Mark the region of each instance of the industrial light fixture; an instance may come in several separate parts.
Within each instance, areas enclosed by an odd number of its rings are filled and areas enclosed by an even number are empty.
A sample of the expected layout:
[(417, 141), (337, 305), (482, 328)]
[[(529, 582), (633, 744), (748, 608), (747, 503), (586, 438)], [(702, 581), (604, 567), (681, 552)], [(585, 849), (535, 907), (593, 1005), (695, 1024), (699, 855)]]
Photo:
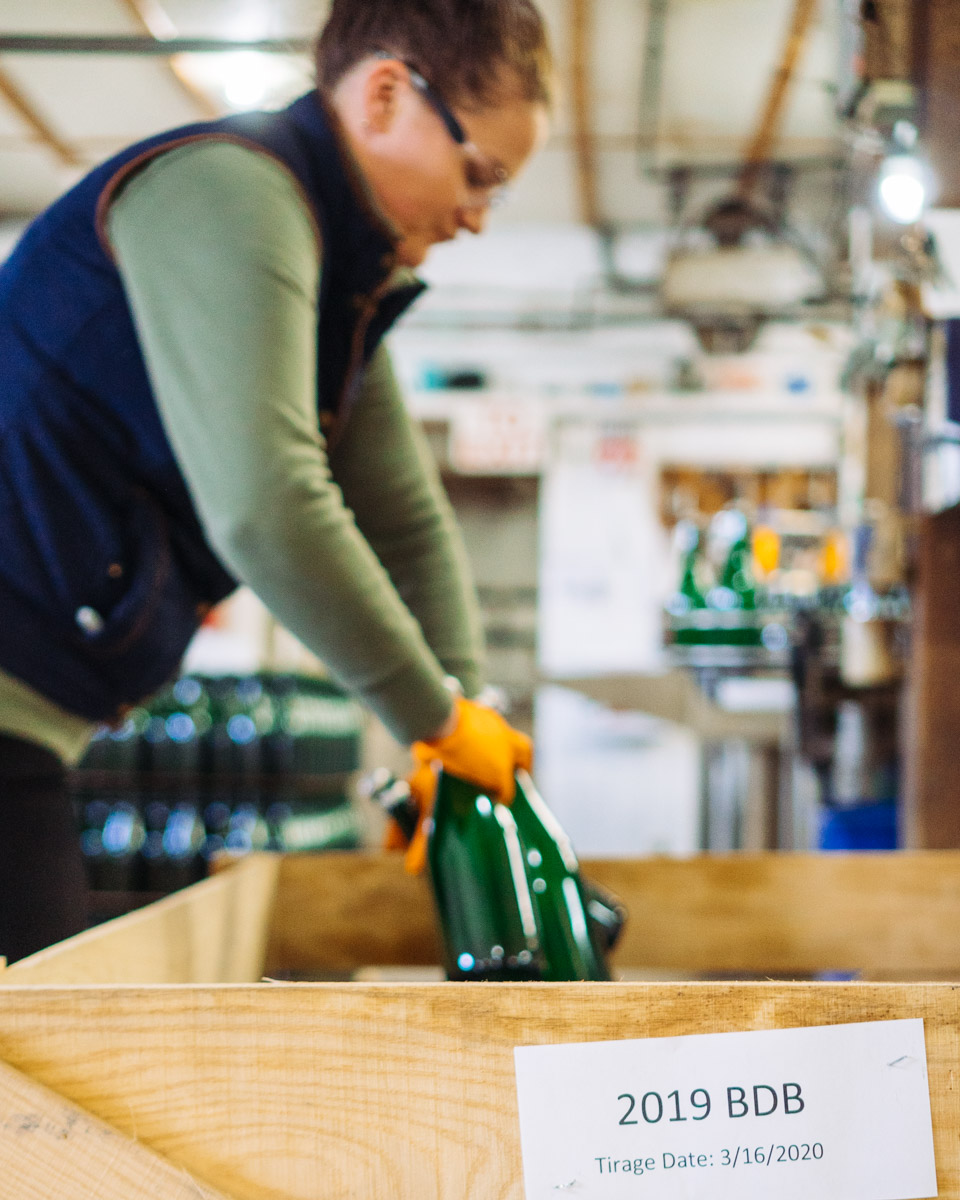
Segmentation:
[(685, 228), (680, 243), (669, 253), (660, 289), (664, 312), (689, 321), (707, 353), (742, 353), (750, 347), (764, 321), (795, 310), (823, 295), (826, 281), (814, 259), (775, 220), (742, 197), (734, 195), (714, 204), (697, 225)]
[(239, 51), (222, 56), (219, 65), (223, 95), (228, 104), (235, 109), (255, 108), (265, 101), (271, 89), (273, 63), (267, 55), (253, 51)]
[(235, 110), (254, 109), (270, 103), (278, 93), (284, 92), (289, 86), (292, 66), (283, 57), (254, 50), (242, 50), (221, 55), (216, 65), (216, 72), (219, 77), (219, 84), (226, 103)]
[(924, 163), (913, 154), (897, 153), (886, 158), (881, 166), (878, 188), (880, 201), (883, 209), (890, 218), (899, 224), (908, 225), (918, 221), (928, 205), (931, 188), (930, 172)]
[(900, 119), (892, 127), (892, 149), (880, 167), (878, 193), (881, 207), (892, 220), (899, 224), (908, 225), (916, 223), (929, 205), (933, 188), (933, 179), (928, 166), (916, 152), (919, 132), (912, 120)]
[(207, 54), (185, 54), (177, 57), (183, 73), (204, 90), (219, 95), (228, 107), (236, 111), (278, 106), (286, 103), (309, 86), (309, 67), (306, 61), (296, 57), (250, 49)]

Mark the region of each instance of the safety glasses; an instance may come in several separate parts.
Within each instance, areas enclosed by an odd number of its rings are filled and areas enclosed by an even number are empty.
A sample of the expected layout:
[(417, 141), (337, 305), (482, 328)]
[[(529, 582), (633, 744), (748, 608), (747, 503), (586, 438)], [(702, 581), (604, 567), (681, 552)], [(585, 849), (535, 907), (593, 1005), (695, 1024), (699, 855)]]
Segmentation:
[(412, 63), (381, 50), (376, 57), (388, 60), (397, 60), (406, 68), (411, 85), (438, 116), (452, 139), (462, 149), (467, 186), (472, 190), (483, 194), (476, 206), (499, 206), (507, 197), (507, 184), (509, 177), (505, 168), (485, 154), (470, 140), (462, 125), (441, 95)]

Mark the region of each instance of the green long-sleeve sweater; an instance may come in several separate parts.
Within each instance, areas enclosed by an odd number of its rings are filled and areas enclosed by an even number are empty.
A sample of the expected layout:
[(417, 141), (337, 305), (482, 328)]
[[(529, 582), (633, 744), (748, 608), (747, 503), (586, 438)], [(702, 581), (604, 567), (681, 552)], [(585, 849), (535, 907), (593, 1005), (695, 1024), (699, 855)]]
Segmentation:
[[(170, 151), (133, 178), (113, 203), (107, 222), (111, 242), (130, 301), (162, 419), (211, 544), (227, 566), (405, 742), (429, 735), (441, 726), (451, 710), (443, 674), (456, 675), (470, 695), (480, 686), (481, 634), (463, 546), (428, 452), (405, 409), (384, 347), (374, 357), (342, 438), (329, 454), (316, 422), (317, 291), (321, 261), (312, 219), (291, 175), (266, 154), (233, 144), (204, 141)], [(90, 726), (0, 673), (0, 730), (48, 744), (67, 760), (77, 758), (90, 732)]]

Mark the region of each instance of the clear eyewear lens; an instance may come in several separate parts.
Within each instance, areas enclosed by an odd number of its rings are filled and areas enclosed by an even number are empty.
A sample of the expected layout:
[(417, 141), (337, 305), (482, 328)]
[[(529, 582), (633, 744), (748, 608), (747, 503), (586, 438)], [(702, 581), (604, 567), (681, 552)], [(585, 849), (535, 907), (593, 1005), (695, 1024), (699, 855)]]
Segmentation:
[[(400, 59), (408, 71), (410, 80), (414, 88), (433, 109), (444, 124), (453, 141), (459, 146), (465, 157), (465, 171), (468, 188), (482, 194), (463, 206), (469, 209), (498, 208), (508, 199), (508, 172), (500, 165), (489, 161), (474, 143), (470, 142), (462, 126), (445, 101), (413, 64), (406, 60)], [(385, 51), (377, 51), (377, 58), (390, 59), (393, 55)]]
[(508, 187), (509, 177), (505, 169), (497, 164), (491, 163), (473, 143), (468, 142), (463, 147), (466, 160), (466, 176), (468, 187), (473, 191), (483, 193), (482, 197), (468, 204), (467, 207), (500, 207), (508, 197), (509, 191)]
[(469, 199), (462, 204), (462, 208), (467, 210), (492, 209), (499, 209), (510, 199), (509, 189), (501, 188), (493, 191), (485, 191), (476, 198)]

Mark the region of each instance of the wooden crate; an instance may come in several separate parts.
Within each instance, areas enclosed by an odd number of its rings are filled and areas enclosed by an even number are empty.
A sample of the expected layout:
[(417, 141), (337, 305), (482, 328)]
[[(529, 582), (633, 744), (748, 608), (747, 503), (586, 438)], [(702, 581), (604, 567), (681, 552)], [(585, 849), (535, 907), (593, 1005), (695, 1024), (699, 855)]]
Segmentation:
[[(755, 855), (585, 864), (587, 872), (627, 900), (632, 918), (616, 961), (617, 970), (662, 981), (597, 984), (477, 984), (352, 982), (348, 977), (360, 967), (435, 964), (437, 947), (426, 885), (403, 874), (398, 860), (377, 855), (253, 856), (204, 883), (9, 967), (0, 977), (0, 1197), (21, 1200), (218, 1200), (523, 1200), (513, 1046), (801, 1026), (908, 1017), (925, 1020), (940, 1197), (960, 1200), (960, 1109), (956, 1081), (960, 1050), (960, 991), (954, 983), (904, 981), (960, 979), (960, 852), (857, 856)], [(761, 976), (803, 976), (827, 970), (860, 970), (875, 982), (786, 982)], [(281, 973), (326, 975), (332, 982), (272, 982)], [(713, 982), (679, 982), (678, 973), (713, 976)], [(756, 982), (732, 981), (730, 974), (760, 976)]]

